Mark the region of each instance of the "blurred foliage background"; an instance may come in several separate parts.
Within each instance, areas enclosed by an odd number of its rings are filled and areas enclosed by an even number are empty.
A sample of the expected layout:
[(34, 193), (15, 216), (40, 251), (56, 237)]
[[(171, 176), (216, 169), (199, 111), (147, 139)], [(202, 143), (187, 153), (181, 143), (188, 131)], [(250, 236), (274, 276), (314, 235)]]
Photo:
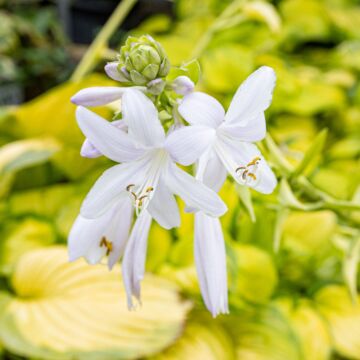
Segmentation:
[[(243, 191), (228, 180), (221, 193), (230, 210), (222, 219), (228, 256), (230, 315), (212, 319), (202, 306), (193, 260), (193, 218), (184, 213), (181, 228), (168, 232), (155, 225), (151, 229), (142, 309), (128, 313), (118, 267), (109, 273), (105, 266), (89, 266), (81, 261), (67, 263), (66, 239), (82, 200), (95, 179), (110, 164), (107, 159), (88, 160), (80, 157), (79, 151), (83, 138), (74, 119), (75, 107), (68, 99), (83, 87), (115, 84), (99, 71), (114, 54), (110, 48), (95, 60), (94, 72), (76, 81), (68, 81), (21, 105), (1, 107), (0, 114), (0, 349), (3, 359), (184, 359), (299, 360), (360, 359), (360, 306), (357, 293), (359, 279), (357, 269), (360, 253), (360, 8), (358, 0), (278, 0), (270, 1), (178, 0), (173, 5), (173, 15), (159, 14), (146, 19), (129, 32), (136, 35), (149, 33), (164, 46), (173, 65), (198, 57), (202, 67), (202, 78), (197, 88), (216, 96), (226, 107), (239, 84), (260, 65), (273, 66), (278, 77), (272, 105), (266, 113), (269, 135), (261, 145), (282, 182), (271, 197)], [(0, 13), (0, 98), (7, 98), (9, 84), (20, 86), (25, 100), (67, 79), (76, 62), (66, 46), (69, 42), (61, 29), (55, 8), (29, 3), (18, 8), (10, 1), (2, 1)], [(118, 49), (127, 31), (123, 30), (114, 49)], [(105, 116), (110, 114), (109, 108), (95, 109)]]

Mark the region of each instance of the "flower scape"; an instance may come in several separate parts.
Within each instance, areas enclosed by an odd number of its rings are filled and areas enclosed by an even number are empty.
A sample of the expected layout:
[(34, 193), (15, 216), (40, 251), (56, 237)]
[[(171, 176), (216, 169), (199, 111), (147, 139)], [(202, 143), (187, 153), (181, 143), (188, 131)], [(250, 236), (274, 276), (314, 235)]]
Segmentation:
[[(181, 74), (182, 68), (171, 68), (170, 63), (161, 45), (150, 36), (146, 35), (138, 38), (129, 37), (120, 52), (116, 61), (106, 64), (105, 69), (108, 76), (120, 83), (118, 87), (95, 87), (82, 89), (72, 97), (71, 101), (78, 106), (76, 113), (77, 122), (86, 138), (81, 149), (81, 156), (91, 158), (104, 155), (118, 164), (105, 171), (95, 183), (82, 204), (80, 213), (71, 230), (68, 241), (70, 261), (83, 257), (91, 264), (100, 263), (105, 256), (110, 269), (122, 258), (122, 273), (129, 309), (135, 309), (134, 297), (141, 305), (140, 283), (144, 276), (148, 234), (153, 220), (166, 230), (181, 226), (179, 208), (175, 196), (179, 197), (186, 205), (185, 211), (194, 214), (194, 254), (200, 287), (204, 303), (213, 316), (229, 312), (225, 244), (219, 218), (226, 213), (227, 207), (218, 194), (228, 175), (241, 186), (252, 188), (263, 194), (271, 194), (277, 184), (277, 179), (254, 142), (264, 139), (266, 132), (265, 110), (270, 106), (276, 79), (275, 70), (266, 66), (261, 67), (250, 75), (239, 87), (226, 112), (218, 100), (206, 93), (195, 91), (193, 79)], [(87, 108), (107, 104), (121, 99), (121, 107), (115, 112), (113, 121), (109, 122)], [(186, 166), (196, 165), (195, 175), (178, 165)], [(196, 60), (186, 66), (200, 68)]]

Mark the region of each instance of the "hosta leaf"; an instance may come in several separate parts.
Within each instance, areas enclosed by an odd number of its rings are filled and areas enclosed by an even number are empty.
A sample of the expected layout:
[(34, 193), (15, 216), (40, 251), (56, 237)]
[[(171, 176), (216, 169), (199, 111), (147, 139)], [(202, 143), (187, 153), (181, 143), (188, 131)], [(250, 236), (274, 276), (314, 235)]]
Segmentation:
[(287, 320), (279, 310), (272, 306), (268, 307), (244, 310), (238, 315), (233, 316), (225, 321), (235, 340), (236, 344), (237, 360), (282, 360), (286, 359), (297, 360), (302, 360), (301, 353), (301, 348), (298, 340), (291, 326)]
[(230, 291), (232, 292), (248, 301), (256, 303), (264, 303), (270, 298), (277, 284), (278, 278), (275, 266), (270, 256), (263, 250), (254, 246), (241, 244), (234, 244), (232, 247), (236, 257), (236, 271), (230, 284), (234, 284)]
[(233, 345), (229, 337), (222, 327), (216, 324), (213, 319), (204, 320), (203, 318), (197, 321), (193, 321), (186, 326), (184, 333), (173, 346), (160, 355), (155, 357), (153, 360), (187, 360), (191, 359), (222, 360), (230, 360), (234, 359), (233, 349)]
[(317, 293), (315, 298), (319, 312), (323, 315), (325, 319), (328, 323), (334, 340), (334, 346), (336, 350), (341, 356), (353, 359), (359, 359), (360, 349), (360, 306), (353, 303), (347, 289), (343, 286), (332, 285), (324, 287)]
[(329, 360), (332, 348), (332, 341), (328, 327), (325, 321), (308, 300), (302, 300), (294, 305), (292, 299), (284, 298), (277, 301), (277, 306), (280, 310), (289, 320), (293, 327), (295, 332), (301, 343), (303, 358), (305, 359), (320, 360)]
[(3, 274), (7, 274), (11, 273), (16, 263), (21, 256), (28, 251), (36, 248), (40, 248), (53, 243), (56, 241), (56, 236), (52, 224), (44, 221), (29, 218), (22, 221), (8, 224), (2, 234), (2, 239), (0, 243), (0, 272)]
[(142, 290), (143, 306), (132, 313), (127, 310), (125, 296), (118, 267), (110, 273), (104, 265), (90, 266), (81, 261), (69, 264), (66, 249), (62, 247), (53, 247), (27, 253), (20, 260), (11, 278), (14, 294), (9, 296), (7, 306), (1, 306), (0, 327), (0, 339), (9, 350), (19, 355), (44, 359), (134, 359), (159, 352), (171, 344), (181, 331), (190, 304), (180, 301), (177, 289), (170, 283), (157, 277), (147, 276), (143, 282)]
[(52, 139), (31, 139), (27, 140), (21, 140), (10, 143), (0, 148), (0, 176), (20, 170), (24, 168), (36, 165), (47, 161), (59, 148), (59, 143)]

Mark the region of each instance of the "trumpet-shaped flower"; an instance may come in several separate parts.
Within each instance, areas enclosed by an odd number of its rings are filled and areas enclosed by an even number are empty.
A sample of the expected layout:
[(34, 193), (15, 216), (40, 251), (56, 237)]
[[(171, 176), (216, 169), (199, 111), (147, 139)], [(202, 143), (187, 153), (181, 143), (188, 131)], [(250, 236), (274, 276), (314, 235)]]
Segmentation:
[[(171, 159), (171, 146), (166, 145), (167, 139), (154, 104), (140, 91), (130, 88), (123, 96), (122, 106), (123, 120), (129, 132), (118, 128), (84, 107), (77, 107), (77, 120), (81, 129), (95, 149), (116, 162), (122, 162), (104, 172), (90, 191), (82, 205), (79, 217), (75, 223), (70, 235), (70, 255), (73, 259), (84, 255), (92, 264), (98, 261), (105, 255), (109, 255), (109, 267), (122, 255), (124, 240), (123, 235), (116, 238), (123, 226), (124, 233), (128, 234), (128, 226), (116, 221), (120, 217), (129, 218), (128, 203), (132, 203), (138, 216), (127, 244), (123, 262), (123, 277), (128, 296), (129, 307), (132, 307), (131, 296), (140, 297), (139, 286), (143, 273), (147, 236), (152, 217), (166, 229), (179, 226), (180, 219), (178, 207), (173, 194), (179, 195), (189, 206), (212, 216), (221, 216), (226, 210), (226, 206), (214, 191), (179, 168)], [(115, 229), (111, 234), (107, 234), (113, 226)], [(81, 240), (75, 245), (76, 238)]]
[[(251, 75), (237, 90), (226, 114), (220, 103), (212, 97), (204, 93), (195, 92), (185, 96), (179, 107), (179, 112), (191, 126), (184, 127), (170, 134), (167, 142), (174, 160), (184, 165), (189, 165), (199, 158), (199, 175), (206, 169), (209, 159), (213, 159), (212, 169), (207, 170), (212, 172), (211, 181), (215, 183), (222, 183), (225, 179), (228, 171), (239, 184), (252, 187), (258, 191), (267, 194), (272, 192), (277, 183), (276, 178), (256, 146), (252, 142), (258, 141), (264, 138), (266, 131), (266, 126), (264, 112), (270, 104), (276, 77), (274, 71), (268, 67), (261, 67)], [(192, 149), (192, 151), (184, 151), (184, 149)]]
[[(169, 137), (168, 143), (172, 148), (172, 153), (175, 160), (185, 165), (192, 163), (195, 158), (199, 158), (197, 174), (197, 178), (215, 191), (219, 190), (229, 172), (238, 183), (252, 187), (261, 192), (266, 193), (271, 193), (276, 184), (276, 179), (257, 148), (251, 142), (261, 140), (265, 135), (266, 128), (265, 124), (264, 111), (270, 104), (276, 76), (271, 68), (262, 67), (249, 77), (237, 91), (227, 113), (215, 99), (203, 93), (193, 93), (185, 97), (179, 108), (179, 113), (192, 125), (173, 132)], [(214, 317), (221, 313), (228, 313), (226, 257), (224, 240), (220, 222), (218, 218), (210, 217), (198, 211), (195, 215), (195, 261), (201, 290), (205, 304)], [(192, 148), (194, 152), (184, 153), (183, 148)]]

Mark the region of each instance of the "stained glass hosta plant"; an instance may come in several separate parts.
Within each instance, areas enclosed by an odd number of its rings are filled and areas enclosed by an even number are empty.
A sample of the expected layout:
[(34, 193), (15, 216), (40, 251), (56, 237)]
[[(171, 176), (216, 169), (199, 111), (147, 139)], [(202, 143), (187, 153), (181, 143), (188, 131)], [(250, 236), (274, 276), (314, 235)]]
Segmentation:
[[(78, 124), (86, 138), (81, 151), (82, 156), (91, 158), (103, 155), (118, 163), (104, 172), (96, 182), (84, 201), (69, 236), (69, 247), (70, 261), (83, 256), (91, 265), (97, 263), (107, 256), (110, 269), (121, 258), (124, 283), (130, 309), (134, 307), (133, 296), (140, 302), (140, 283), (144, 275), (148, 233), (153, 219), (166, 230), (181, 226), (179, 210), (175, 195), (186, 203), (186, 211), (195, 215), (194, 243), (196, 266), (202, 295), (206, 306), (213, 316), (228, 312), (228, 295), (225, 244), (219, 218), (228, 210), (218, 194), (228, 174), (241, 186), (250, 187), (264, 194), (271, 194), (277, 183), (277, 179), (254, 142), (264, 139), (266, 133), (265, 110), (270, 106), (275, 80), (275, 72), (269, 67), (263, 66), (253, 73), (239, 88), (226, 112), (216, 99), (204, 93), (193, 91), (197, 76), (192, 70), (198, 66), (196, 62), (177, 68), (170, 68), (170, 63), (161, 45), (149, 36), (143, 36), (138, 39), (131, 37), (121, 49), (117, 61), (106, 65), (105, 70), (111, 78), (120, 82), (120, 87), (99, 87), (83, 89), (72, 97), (72, 101), (78, 105), (76, 116)], [(114, 120), (110, 123), (85, 107), (107, 104), (121, 98), (121, 107), (114, 115)], [(190, 168), (185, 170), (177, 165), (189, 166), (195, 164), (197, 169), (193, 176)]]

